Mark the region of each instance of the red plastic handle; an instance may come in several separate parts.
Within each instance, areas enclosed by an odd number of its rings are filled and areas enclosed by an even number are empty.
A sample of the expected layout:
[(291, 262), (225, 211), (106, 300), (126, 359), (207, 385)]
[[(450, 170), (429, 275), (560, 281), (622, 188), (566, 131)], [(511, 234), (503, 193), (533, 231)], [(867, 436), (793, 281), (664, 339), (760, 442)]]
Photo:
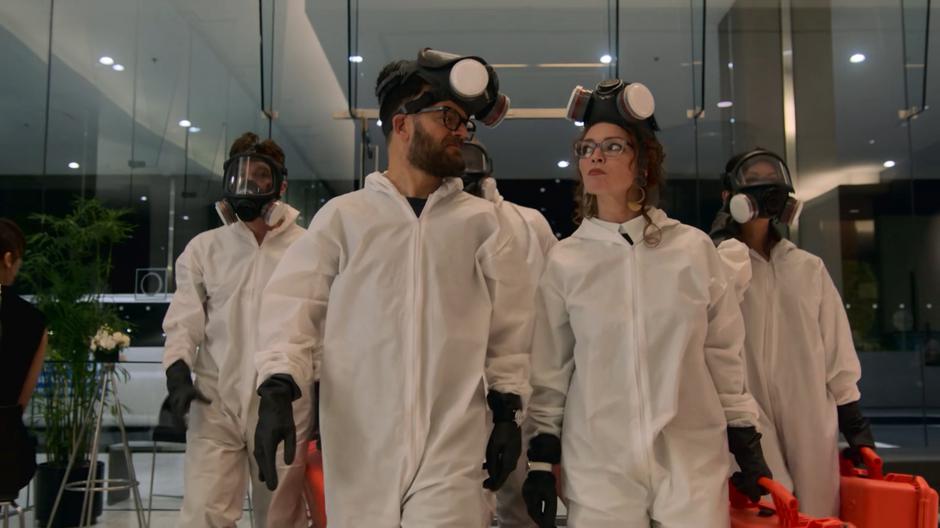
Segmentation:
[(798, 501), (792, 493), (779, 483), (766, 477), (762, 477), (758, 481), (759, 484), (769, 491), (773, 500), (778, 518), (782, 527), (794, 527), (798, 526), (799, 520), (799, 508)]
[(883, 467), (883, 460), (873, 449), (866, 447), (862, 447), (859, 451), (864, 464), (868, 469), (868, 477), (875, 480), (884, 480)]

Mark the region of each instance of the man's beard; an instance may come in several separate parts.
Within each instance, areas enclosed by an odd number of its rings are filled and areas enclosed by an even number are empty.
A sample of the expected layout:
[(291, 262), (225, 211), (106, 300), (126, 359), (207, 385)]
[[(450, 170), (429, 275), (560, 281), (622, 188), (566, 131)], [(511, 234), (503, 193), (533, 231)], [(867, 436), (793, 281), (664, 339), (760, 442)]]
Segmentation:
[[(450, 177), (459, 177), (463, 175), (465, 165), (462, 154), (459, 150), (462, 141), (457, 136), (449, 136), (444, 142), (439, 144), (435, 143), (431, 135), (426, 132), (420, 123), (416, 119), (414, 135), (408, 153), (408, 161), (415, 167), (432, 176), (443, 178)], [(458, 155), (454, 155), (448, 152), (449, 145), (457, 146)]]

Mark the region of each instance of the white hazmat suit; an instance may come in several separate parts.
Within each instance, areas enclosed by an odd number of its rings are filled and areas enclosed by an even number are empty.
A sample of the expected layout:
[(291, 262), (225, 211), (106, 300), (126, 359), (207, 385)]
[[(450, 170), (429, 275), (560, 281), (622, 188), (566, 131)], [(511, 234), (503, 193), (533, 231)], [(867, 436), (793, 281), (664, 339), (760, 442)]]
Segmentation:
[(841, 299), (821, 259), (798, 248), (789, 240), (782, 240), (775, 245), (768, 260), (736, 239), (729, 239), (719, 245), (718, 250), (739, 290), (746, 331), (745, 351), (748, 387), (760, 406), (764, 453), (775, 479), (792, 486), (802, 511), (816, 517), (836, 517), (839, 513), (838, 423), (836, 407), (861, 399), (857, 385), (862, 373)]
[[(190, 241), (178, 259), (175, 270), (177, 287), (163, 323), (166, 340), (163, 364), (165, 368), (182, 358), (194, 373), (196, 388), (213, 402), (209, 405), (194, 400), (190, 410), (185, 463), (184, 499), (179, 524), (188, 527), (233, 527), (242, 514), (247, 482), (250, 474), (255, 526), (306, 526), (303, 493), (303, 456), (298, 456), (292, 466), (278, 466), (279, 487), (273, 494), (257, 479), (258, 471), (252, 454), (259, 398), (256, 394), (256, 373), (254, 363), (261, 297), (264, 286), (287, 249), (305, 231), (295, 223), (299, 211), (284, 205), (288, 212), (281, 225), (267, 233), (259, 246), (250, 229), (242, 221), (201, 233)], [(304, 396), (294, 403), (295, 420), (298, 425), (298, 453), (306, 453), (299, 445), (305, 443), (310, 423), (310, 399), (307, 386), (303, 386)]]
[(490, 389), (503, 393), (526, 394), (533, 313), (531, 290), (522, 257), (492, 204), (463, 192), (460, 178), (447, 178), (428, 199), (420, 218), (384, 173), (369, 174), (364, 189), (332, 199), (316, 215), (306, 233), (289, 249), (265, 290), (261, 331), (264, 345), (257, 357), (260, 382), (275, 374), (289, 374), (301, 385), (320, 378), (320, 417), (327, 516), (331, 527), (480, 527), (483, 515), (483, 463), (487, 429), (484, 377)]
[[(720, 259), (708, 235), (667, 217), (663, 211), (651, 207), (648, 214), (660, 231), (661, 242), (652, 248), (643, 242), (645, 219), (640, 217), (619, 225), (587, 218), (572, 236), (556, 245), (550, 253), (540, 284), (537, 322), (533, 344), (531, 417), (538, 432), (560, 436), (570, 526), (577, 528), (647, 528), (651, 526), (725, 528), (730, 524), (727, 482), (731, 461), (727, 440), (727, 426), (756, 426), (757, 406), (746, 390), (743, 357), (743, 324), (733, 289), (727, 284)], [(634, 245), (621, 235), (627, 233)]]
[[(482, 183), (483, 197), (494, 203), (512, 229), (514, 238), (524, 253), (534, 295), (544, 265), (545, 257), (550, 249), (556, 244), (557, 240), (544, 216), (537, 210), (506, 201), (499, 192), (494, 178), (486, 177)], [(535, 524), (528, 514), (522, 495), (522, 488), (527, 472), (527, 458), (524, 448), (515, 470), (496, 493), (487, 493), (487, 509), (491, 512), (495, 510), (501, 528), (534, 528)], [(533, 434), (531, 430), (531, 421), (525, 419), (522, 426), (524, 447)], [(484, 526), (490, 527), (489, 513)]]

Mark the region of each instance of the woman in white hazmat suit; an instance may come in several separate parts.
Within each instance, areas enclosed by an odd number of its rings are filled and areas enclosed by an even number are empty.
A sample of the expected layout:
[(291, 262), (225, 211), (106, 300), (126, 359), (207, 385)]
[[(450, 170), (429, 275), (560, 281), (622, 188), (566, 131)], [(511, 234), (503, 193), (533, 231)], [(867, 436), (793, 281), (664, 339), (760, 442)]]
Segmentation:
[(554, 526), (556, 499), (551, 464), (562, 462), (570, 526), (577, 528), (689, 527), (726, 528), (729, 524), (727, 477), (730, 469), (729, 446), (743, 470), (732, 478), (741, 490), (755, 499), (763, 492), (756, 480), (769, 474), (760, 451), (756, 405), (744, 386), (743, 324), (735, 296), (724, 279), (720, 259), (706, 234), (672, 219), (651, 204), (662, 179), (663, 151), (655, 136), (652, 93), (640, 84), (613, 80), (601, 82), (593, 92), (577, 87), (569, 105), (568, 118), (585, 122), (585, 134), (575, 145), (581, 179), (578, 231), (551, 249), (540, 284), (532, 359), (532, 396), (529, 413), (538, 433), (529, 444), (530, 471), (522, 491), (531, 515), (540, 527)]
[(850, 447), (846, 454), (858, 462), (858, 448), (875, 446), (869, 424), (860, 411), (858, 382), (862, 373), (842, 301), (822, 260), (782, 238), (773, 223), (792, 224), (799, 212), (799, 202), (789, 194), (794, 191), (787, 166), (777, 154), (757, 148), (729, 159), (723, 178), (723, 206), (713, 225), (712, 236), (740, 299), (746, 330), (745, 351), (748, 387), (761, 407), (760, 420), (767, 460), (777, 480), (793, 490), (804, 512), (815, 517), (836, 517), (839, 513), (838, 435), (841, 430)]

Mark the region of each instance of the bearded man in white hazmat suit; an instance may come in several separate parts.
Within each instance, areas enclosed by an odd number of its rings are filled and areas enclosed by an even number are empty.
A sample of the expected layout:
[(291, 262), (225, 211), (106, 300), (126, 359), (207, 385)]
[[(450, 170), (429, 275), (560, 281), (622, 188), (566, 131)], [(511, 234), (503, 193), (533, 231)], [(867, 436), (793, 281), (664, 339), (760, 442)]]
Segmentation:
[[(224, 164), (223, 197), (215, 206), (226, 225), (203, 233), (191, 240), (177, 261), (175, 270), (177, 287), (163, 323), (166, 339), (163, 363), (166, 369), (170, 406), (179, 422), (189, 413), (185, 467), (184, 499), (179, 524), (186, 527), (231, 527), (241, 518), (247, 483), (251, 478), (255, 526), (305, 526), (302, 458), (278, 468), (278, 478), (285, 484), (272, 494), (258, 479), (258, 470), (251, 455), (259, 398), (255, 393), (256, 373), (253, 360), (262, 290), (288, 246), (304, 232), (295, 222), (299, 212), (278, 199), (286, 191), (284, 152), (271, 140), (260, 141), (254, 133), (246, 133), (233, 143), (228, 161)], [(299, 430), (309, 429), (310, 400), (306, 393), (294, 406)], [(190, 374), (196, 374), (195, 385)]]
[[(496, 180), (493, 174), (493, 161), (486, 147), (481, 142), (464, 142), (463, 150), (465, 169), (463, 178), (465, 191), (490, 201), (495, 204), (513, 230), (514, 237), (523, 250), (534, 291), (544, 266), (545, 255), (558, 242), (548, 222), (539, 211), (513, 203), (503, 198), (498, 189)], [(522, 497), (522, 488), (527, 472), (527, 461), (523, 453), (516, 468), (503, 486), (496, 492), (487, 494), (487, 517), (484, 526), (489, 528), (493, 511), (501, 528), (534, 528), (535, 524), (530, 517)], [(524, 419), (522, 427), (524, 440), (534, 436), (530, 421)]]
[[(270, 468), (281, 461), (280, 441), (293, 435), (290, 410), (296, 387), (320, 379), (319, 408), (327, 517), (332, 527), (480, 527), (483, 520), (483, 485), (497, 489), (512, 471), (521, 450), (521, 433), (515, 419), (528, 390), (528, 351), (533, 319), (532, 292), (523, 257), (493, 204), (462, 192), (461, 176), (464, 166), (461, 150), (471, 114), (486, 124), (496, 124), (509, 105), (498, 89), (495, 71), (482, 60), (423, 49), (415, 61), (396, 61), (386, 66), (379, 75), (376, 92), (389, 149), (389, 170), (368, 175), (364, 189), (331, 200), (318, 212), (307, 231), (286, 254), (264, 292), (261, 347), (257, 359), (262, 399), (255, 454), (266, 480)], [(486, 404), (493, 410), (493, 430), (486, 442)], [(484, 483), (483, 460), (490, 475)]]
[(790, 193), (794, 191), (788, 168), (780, 155), (756, 148), (731, 158), (723, 175), (723, 207), (716, 218), (711, 233), (741, 304), (746, 330), (745, 351), (748, 387), (758, 402), (766, 456), (775, 479), (794, 491), (804, 512), (815, 517), (836, 517), (839, 513), (839, 485), (838, 435), (840, 431), (850, 446), (846, 456), (860, 463), (859, 448), (876, 446), (868, 421), (860, 411), (858, 382), (862, 372), (841, 298), (822, 260), (782, 238), (774, 224), (786, 225), (795, 222), (801, 205)]

